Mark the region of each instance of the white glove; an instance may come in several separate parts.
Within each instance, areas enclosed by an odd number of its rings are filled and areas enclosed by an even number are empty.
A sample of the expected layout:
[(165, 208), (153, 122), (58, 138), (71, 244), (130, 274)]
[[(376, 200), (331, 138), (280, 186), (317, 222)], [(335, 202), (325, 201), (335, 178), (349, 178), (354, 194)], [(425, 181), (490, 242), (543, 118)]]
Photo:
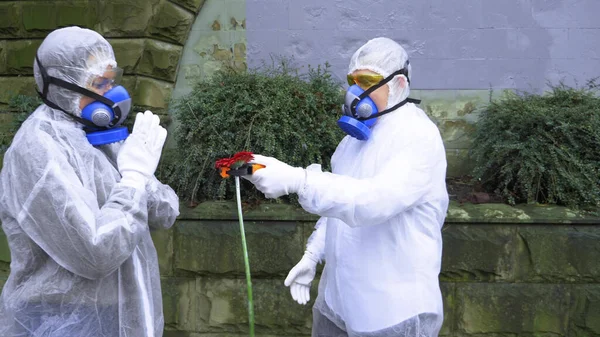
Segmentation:
[(294, 300), (303, 306), (308, 303), (310, 299), (310, 291), (311, 283), (315, 277), (317, 264), (318, 260), (311, 256), (311, 254), (307, 251), (296, 266), (292, 268), (284, 282), (284, 285), (290, 287), (290, 292)]
[(266, 167), (258, 170), (252, 175), (243, 177), (253, 183), (257, 189), (264, 193), (267, 198), (277, 198), (281, 196), (299, 192), (304, 186), (306, 179), (306, 174), (304, 168), (293, 167), (274, 158), (260, 155), (254, 155), (253, 163), (265, 165)]
[(132, 187), (140, 189), (144, 189), (147, 182), (153, 175), (157, 167), (167, 135), (167, 131), (159, 125), (160, 121), (158, 116), (147, 110), (145, 113), (138, 113), (131, 134), (125, 141), (119, 151), (117, 158), (118, 169), (122, 176), (120, 183)]

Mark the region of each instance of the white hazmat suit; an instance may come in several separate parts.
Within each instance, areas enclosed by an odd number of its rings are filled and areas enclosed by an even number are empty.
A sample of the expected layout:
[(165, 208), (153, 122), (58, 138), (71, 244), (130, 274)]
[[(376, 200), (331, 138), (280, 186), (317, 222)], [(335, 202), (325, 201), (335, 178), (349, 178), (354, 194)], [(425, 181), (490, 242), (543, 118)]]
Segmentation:
[[(277, 197), (289, 193), (297, 193), (302, 207), (309, 212), (322, 216), (309, 240), (304, 257), (290, 272), (286, 281), (295, 300), (302, 304), (308, 303), (310, 282), (314, 279), (317, 261), (324, 259), (325, 265), (313, 311), (313, 336), (345, 335), (361, 337), (366, 336), (437, 336), (443, 321), (443, 304), (438, 278), (441, 266), (442, 242), (441, 232), (448, 205), (448, 196), (445, 183), (446, 165), (444, 145), (438, 129), (423, 111), (410, 102), (394, 111), (379, 117), (372, 129), (372, 135), (366, 142), (347, 136), (340, 143), (331, 159), (332, 173), (321, 172), (315, 165), (306, 169), (294, 168), (271, 157), (257, 156), (254, 161), (267, 166), (247, 178), (269, 197)], [(349, 73), (366, 68), (386, 77), (405, 65), (408, 56), (401, 46), (388, 38), (377, 38), (368, 42), (354, 54), (350, 63)], [(388, 109), (407, 98), (409, 93), (408, 85), (403, 88), (399, 82), (400, 75), (389, 82)]]
[[(0, 179), (0, 217), (11, 251), (11, 271), (0, 298), (0, 336), (7, 337), (99, 337), (137, 337), (162, 337), (164, 324), (157, 255), (149, 230), (171, 227), (179, 213), (178, 198), (171, 188), (158, 182), (153, 176), (167, 132), (158, 125), (158, 118), (149, 112), (138, 114), (132, 134), (123, 142), (93, 148), (88, 141), (82, 125), (63, 112), (41, 104), (22, 125), (6, 153)], [(117, 65), (109, 42), (91, 30), (71, 27), (57, 30), (48, 35), (38, 50), (38, 58), (50, 75), (84, 87), (95, 77), (101, 76), (107, 67)], [(81, 116), (79, 105), (81, 94), (50, 84), (47, 98), (72, 115)], [(38, 66), (34, 64), (34, 73), (40, 92), (43, 85)]]

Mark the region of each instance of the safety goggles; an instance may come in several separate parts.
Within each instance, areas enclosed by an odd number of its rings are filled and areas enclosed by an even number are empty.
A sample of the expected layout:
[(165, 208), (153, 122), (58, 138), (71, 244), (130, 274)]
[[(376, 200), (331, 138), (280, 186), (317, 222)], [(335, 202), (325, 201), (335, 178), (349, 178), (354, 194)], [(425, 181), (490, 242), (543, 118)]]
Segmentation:
[(108, 70), (101, 76), (96, 77), (92, 79), (88, 85), (89, 88), (98, 91), (103, 92), (107, 91), (121, 83), (123, 73), (123, 69), (119, 68), (113, 68)]
[(385, 78), (381, 75), (377, 74), (359, 74), (355, 75), (349, 74), (347, 76), (348, 85), (352, 85), (356, 84), (364, 90), (366, 90), (377, 84)]

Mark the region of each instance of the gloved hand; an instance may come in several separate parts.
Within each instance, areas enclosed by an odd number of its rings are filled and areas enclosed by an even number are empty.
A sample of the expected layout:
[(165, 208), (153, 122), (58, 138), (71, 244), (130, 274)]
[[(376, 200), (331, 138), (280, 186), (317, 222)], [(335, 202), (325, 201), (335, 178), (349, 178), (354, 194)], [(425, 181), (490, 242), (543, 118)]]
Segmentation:
[(310, 299), (310, 287), (316, 273), (316, 268), (318, 260), (312, 256), (308, 251), (296, 266), (292, 268), (284, 282), (284, 285), (290, 287), (290, 292), (294, 300), (303, 306), (308, 303)]
[(118, 169), (122, 176), (120, 183), (129, 186), (140, 189), (145, 189), (146, 182), (152, 177), (158, 165), (162, 149), (167, 136), (167, 131), (159, 125), (160, 121), (158, 116), (147, 110), (145, 113), (138, 113), (131, 134), (125, 141), (119, 151), (117, 158)]
[(304, 168), (293, 167), (274, 158), (260, 155), (254, 155), (253, 163), (265, 165), (266, 167), (256, 171), (253, 175), (243, 177), (253, 183), (257, 189), (264, 193), (267, 198), (277, 198), (283, 195), (294, 193), (298, 193), (304, 186), (306, 179), (306, 174)]

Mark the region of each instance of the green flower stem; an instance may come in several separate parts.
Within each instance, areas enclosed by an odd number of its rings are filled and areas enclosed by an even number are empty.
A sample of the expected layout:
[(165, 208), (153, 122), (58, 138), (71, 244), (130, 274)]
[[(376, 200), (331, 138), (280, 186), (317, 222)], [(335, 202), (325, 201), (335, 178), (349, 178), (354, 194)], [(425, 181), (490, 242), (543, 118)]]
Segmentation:
[(252, 291), (252, 286), (247, 246), (246, 242), (242, 211), (241, 202), (240, 181), (238, 176), (235, 177), (236, 188), (236, 192), (238, 215), (240, 226), (244, 258), (246, 278), (247, 282), (248, 304), (249, 326), (250, 332), (250, 336), (254, 337), (254, 313)]

